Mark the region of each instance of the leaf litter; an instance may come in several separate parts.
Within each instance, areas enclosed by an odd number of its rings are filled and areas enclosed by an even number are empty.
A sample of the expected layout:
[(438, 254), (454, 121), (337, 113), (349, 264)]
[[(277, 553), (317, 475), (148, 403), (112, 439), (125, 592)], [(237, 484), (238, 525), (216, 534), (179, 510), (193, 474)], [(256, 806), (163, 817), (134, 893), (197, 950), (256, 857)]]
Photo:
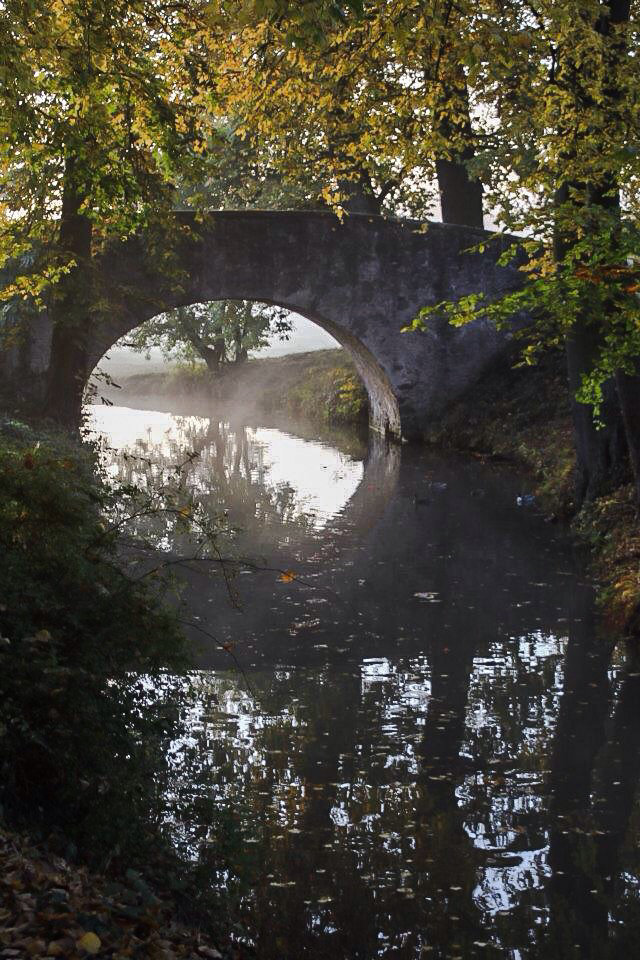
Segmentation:
[(66, 960), (85, 960), (90, 957), (118, 960), (131, 957), (143, 960), (242, 960), (233, 946), (222, 952), (206, 937), (177, 921), (173, 902), (157, 897), (138, 872), (129, 869), (122, 881), (116, 881), (74, 865), (27, 839), (0, 827), (0, 958), (23, 960), (60, 957)]

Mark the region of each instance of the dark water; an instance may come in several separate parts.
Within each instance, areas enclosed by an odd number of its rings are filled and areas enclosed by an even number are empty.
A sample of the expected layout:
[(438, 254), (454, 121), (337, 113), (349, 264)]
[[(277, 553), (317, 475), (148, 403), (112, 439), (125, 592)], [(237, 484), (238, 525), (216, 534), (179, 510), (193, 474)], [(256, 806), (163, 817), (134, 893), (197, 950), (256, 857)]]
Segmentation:
[[(258, 566), (233, 575), (230, 591), (221, 574), (199, 560), (177, 566), (200, 667), (183, 705), (184, 732), (172, 747), (173, 787), (168, 802), (178, 844), (212, 865), (210, 881), (226, 887), (263, 960), (308, 958), (533, 957), (631, 957), (640, 945), (640, 813), (636, 796), (640, 769), (640, 673), (626, 652), (596, 632), (593, 591), (565, 537), (535, 509), (516, 505), (528, 487), (514, 472), (472, 459), (364, 442), (347, 434), (328, 443), (268, 428), (233, 427), (216, 421), (113, 408), (95, 415), (114, 448), (111, 470), (139, 479), (150, 467), (122, 457), (123, 448), (165, 464), (196, 450), (187, 485), (200, 505), (221, 515), (221, 553), (253, 557)], [(156, 532), (159, 548), (192, 557), (174, 528)]]

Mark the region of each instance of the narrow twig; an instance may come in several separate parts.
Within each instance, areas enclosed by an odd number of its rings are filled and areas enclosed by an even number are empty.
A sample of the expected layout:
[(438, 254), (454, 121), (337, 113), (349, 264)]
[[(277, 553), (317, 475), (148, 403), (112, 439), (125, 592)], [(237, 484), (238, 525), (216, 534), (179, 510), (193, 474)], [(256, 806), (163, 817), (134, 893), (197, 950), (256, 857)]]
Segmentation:
[(335, 597), (339, 597), (339, 593), (328, 587), (318, 585), (298, 576), (290, 570), (272, 566), (260, 564), (246, 558), (210, 557), (185, 557), (183, 558), (176, 558), (164, 561), (142, 575), (137, 579), (142, 579), (170, 566), (186, 566), (190, 563), (215, 564), (222, 566), (223, 570), (225, 565), (241, 567), (257, 572), (270, 572), (277, 573), (286, 578), (285, 582), (296, 582), (311, 589), (327, 592)]
[(252, 687), (245, 671), (237, 657), (229, 645), (223, 644), (211, 633), (192, 620), (178, 618), (178, 622), (186, 626), (188, 626), (198, 631), (216, 644), (218, 648), (222, 650), (231, 657), (244, 680), (249, 693), (259, 704), (259, 699)]

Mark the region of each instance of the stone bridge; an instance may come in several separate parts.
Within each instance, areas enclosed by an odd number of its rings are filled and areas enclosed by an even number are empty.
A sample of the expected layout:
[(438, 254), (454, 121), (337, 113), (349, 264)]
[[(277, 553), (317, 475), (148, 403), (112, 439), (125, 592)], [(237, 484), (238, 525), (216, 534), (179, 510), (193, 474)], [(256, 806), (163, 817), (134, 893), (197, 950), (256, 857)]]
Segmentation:
[[(141, 236), (112, 246), (99, 262), (97, 274), (109, 307), (92, 327), (87, 344), (86, 379), (106, 351), (131, 330), (162, 311), (176, 306), (225, 299), (246, 299), (278, 305), (301, 314), (331, 334), (352, 357), (369, 394), (372, 427), (380, 432), (417, 438), (508, 349), (509, 337), (482, 319), (456, 329), (443, 320), (434, 320), (425, 333), (401, 333), (422, 306), (478, 291), (494, 297), (518, 285), (520, 275), (515, 267), (499, 267), (496, 262), (507, 241), (490, 240), (482, 230), (430, 222), (425, 228), (416, 223), (353, 213), (340, 222), (329, 212), (226, 211), (208, 214), (202, 223), (189, 214), (176, 214), (176, 231), (171, 235), (170, 268), (149, 255)], [(16, 391), (47, 382), (51, 326), (45, 314), (33, 321), (27, 342), (0, 357), (0, 374)], [(469, 253), (469, 248), (485, 238), (485, 252)]]

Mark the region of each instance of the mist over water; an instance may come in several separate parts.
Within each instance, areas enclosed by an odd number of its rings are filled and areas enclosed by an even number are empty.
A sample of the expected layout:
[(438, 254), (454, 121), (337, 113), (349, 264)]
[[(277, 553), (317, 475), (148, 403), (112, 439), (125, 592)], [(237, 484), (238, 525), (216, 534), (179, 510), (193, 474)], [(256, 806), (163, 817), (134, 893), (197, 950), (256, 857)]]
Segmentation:
[[(273, 428), (235, 426), (196, 416), (176, 416), (167, 412), (95, 405), (91, 407), (89, 426), (92, 432), (108, 438), (109, 445), (114, 449), (140, 453), (159, 463), (169, 453), (199, 449), (200, 463), (193, 472), (202, 474), (209, 450), (223, 453), (217, 461), (219, 480), (221, 470), (225, 475), (243, 477), (249, 485), (259, 486), (276, 498), (286, 491), (292, 502), (294, 514), (314, 517), (314, 526), (321, 527), (343, 508), (354, 493), (363, 476), (362, 463), (321, 442), (306, 440)], [(109, 471), (116, 475), (119, 469), (118, 462), (112, 461)]]
[[(597, 632), (592, 587), (566, 538), (535, 509), (516, 505), (527, 486), (517, 474), (490, 464), (371, 440), (367, 450), (357, 438), (301, 436), (288, 429), (147, 410), (93, 407), (92, 427), (106, 437), (105, 462), (113, 476), (141, 479), (151, 463), (182, 462), (189, 452), (198, 452), (186, 479), (194, 498), (225, 516), (221, 549), (256, 562), (236, 569), (231, 593), (221, 574), (189, 560), (189, 547), (161, 531), (159, 548), (184, 557), (177, 569), (199, 668), (181, 703), (184, 733), (172, 746), (173, 786), (167, 802), (178, 846), (208, 866), (208, 880), (239, 899), (241, 915), (260, 958), (575, 957), (624, 957), (638, 948), (640, 819), (636, 795), (640, 770), (640, 673)], [(230, 646), (240, 671), (219, 644)]]

